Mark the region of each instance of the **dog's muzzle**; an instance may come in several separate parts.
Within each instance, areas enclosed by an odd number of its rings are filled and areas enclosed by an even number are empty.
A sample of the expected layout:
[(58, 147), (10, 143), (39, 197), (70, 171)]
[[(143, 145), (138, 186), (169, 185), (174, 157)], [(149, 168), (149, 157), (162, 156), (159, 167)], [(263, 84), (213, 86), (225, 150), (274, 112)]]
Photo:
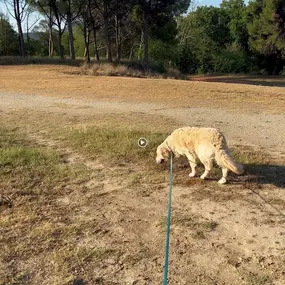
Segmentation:
[(162, 159), (158, 159), (156, 160), (157, 164), (161, 164), (166, 160)]

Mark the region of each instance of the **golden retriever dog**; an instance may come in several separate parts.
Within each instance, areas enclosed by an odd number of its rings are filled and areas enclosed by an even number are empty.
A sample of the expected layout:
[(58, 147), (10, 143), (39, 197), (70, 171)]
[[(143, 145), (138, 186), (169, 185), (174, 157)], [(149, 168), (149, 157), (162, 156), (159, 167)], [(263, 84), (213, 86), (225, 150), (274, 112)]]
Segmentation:
[(204, 173), (199, 177), (204, 180), (208, 175), (213, 165), (214, 159), (218, 165), (222, 168), (222, 178), (217, 182), (221, 184), (227, 183), (228, 169), (237, 174), (243, 174), (243, 166), (240, 164), (235, 162), (232, 157), (228, 148), (226, 140), (223, 134), (214, 128), (183, 127), (175, 130), (166, 138), (164, 142), (157, 147), (157, 153), (156, 162), (161, 163), (168, 160), (171, 151), (177, 157), (182, 156), (186, 156), (189, 161), (191, 170), (190, 177), (194, 177), (196, 173), (195, 169), (197, 165), (197, 158), (201, 161), (205, 168)]

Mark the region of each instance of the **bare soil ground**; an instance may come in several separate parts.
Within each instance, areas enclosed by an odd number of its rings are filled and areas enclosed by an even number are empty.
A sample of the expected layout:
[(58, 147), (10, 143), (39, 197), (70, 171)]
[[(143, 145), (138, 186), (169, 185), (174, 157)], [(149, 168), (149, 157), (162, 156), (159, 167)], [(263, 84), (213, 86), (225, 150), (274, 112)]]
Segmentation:
[[(0, 68), (0, 111), (1, 127), (5, 129), (2, 148), (35, 148), (46, 155), (46, 174), (38, 164), (37, 172), (28, 172), (27, 178), (22, 166), (17, 165), (15, 174), (7, 161), (0, 163), (0, 243), (3, 251), (0, 255), (0, 284), (162, 284), (168, 185), (168, 168), (155, 166), (154, 157), (145, 164), (130, 160), (127, 153), (118, 159), (103, 153), (99, 154), (87, 144), (96, 139), (96, 129), (119, 130), (131, 135), (131, 150), (136, 155), (136, 135), (145, 135), (150, 141), (150, 148), (145, 150), (145, 156), (149, 152), (154, 156), (152, 142), (157, 143), (153, 133), (167, 133), (182, 125), (211, 126), (220, 128), (228, 139), (230, 147), (238, 149), (246, 157), (255, 156), (254, 166), (249, 159), (247, 173), (240, 177), (232, 176), (230, 184), (221, 186), (217, 184), (216, 174), (207, 181), (188, 178), (188, 170), (183, 161), (175, 162), (170, 261), (169, 284), (285, 284), (285, 200), (284, 196), (285, 158), (285, 89), (279, 87), (213, 82), (79, 76), (80, 68), (51, 66), (8, 66)], [(7, 203), (7, 198), (11, 199), (12, 207)]]

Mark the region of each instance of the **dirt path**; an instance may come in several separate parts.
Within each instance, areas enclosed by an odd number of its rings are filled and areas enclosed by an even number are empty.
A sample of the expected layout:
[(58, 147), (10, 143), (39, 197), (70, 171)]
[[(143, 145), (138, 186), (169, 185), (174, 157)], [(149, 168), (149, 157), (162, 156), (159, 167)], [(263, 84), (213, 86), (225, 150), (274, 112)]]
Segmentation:
[(142, 113), (152, 115), (160, 115), (172, 119), (177, 122), (177, 125), (206, 126), (219, 128), (224, 132), (230, 143), (253, 146), (259, 149), (264, 148), (273, 155), (284, 157), (285, 153), (285, 115), (259, 114), (242, 114), (216, 108), (197, 107), (195, 108), (177, 108), (167, 107), (161, 104), (149, 103), (113, 102), (109, 102), (97, 100), (82, 100), (67, 98), (58, 98), (47, 96), (15, 94), (0, 92), (0, 111), (7, 111), (27, 109), (31, 109), (41, 111), (79, 115), (80, 116), (91, 116), (96, 114), (133, 113), (137, 113), (138, 118)]

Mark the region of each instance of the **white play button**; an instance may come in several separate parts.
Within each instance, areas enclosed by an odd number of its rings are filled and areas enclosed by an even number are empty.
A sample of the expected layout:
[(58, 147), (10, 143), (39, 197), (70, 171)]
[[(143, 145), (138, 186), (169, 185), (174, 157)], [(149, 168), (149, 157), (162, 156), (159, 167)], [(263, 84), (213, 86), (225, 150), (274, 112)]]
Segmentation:
[(146, 147), (148, 143), (148, 141), (144, 138), (140, 138), (138, 141), (139, 148), (140, 147)]

